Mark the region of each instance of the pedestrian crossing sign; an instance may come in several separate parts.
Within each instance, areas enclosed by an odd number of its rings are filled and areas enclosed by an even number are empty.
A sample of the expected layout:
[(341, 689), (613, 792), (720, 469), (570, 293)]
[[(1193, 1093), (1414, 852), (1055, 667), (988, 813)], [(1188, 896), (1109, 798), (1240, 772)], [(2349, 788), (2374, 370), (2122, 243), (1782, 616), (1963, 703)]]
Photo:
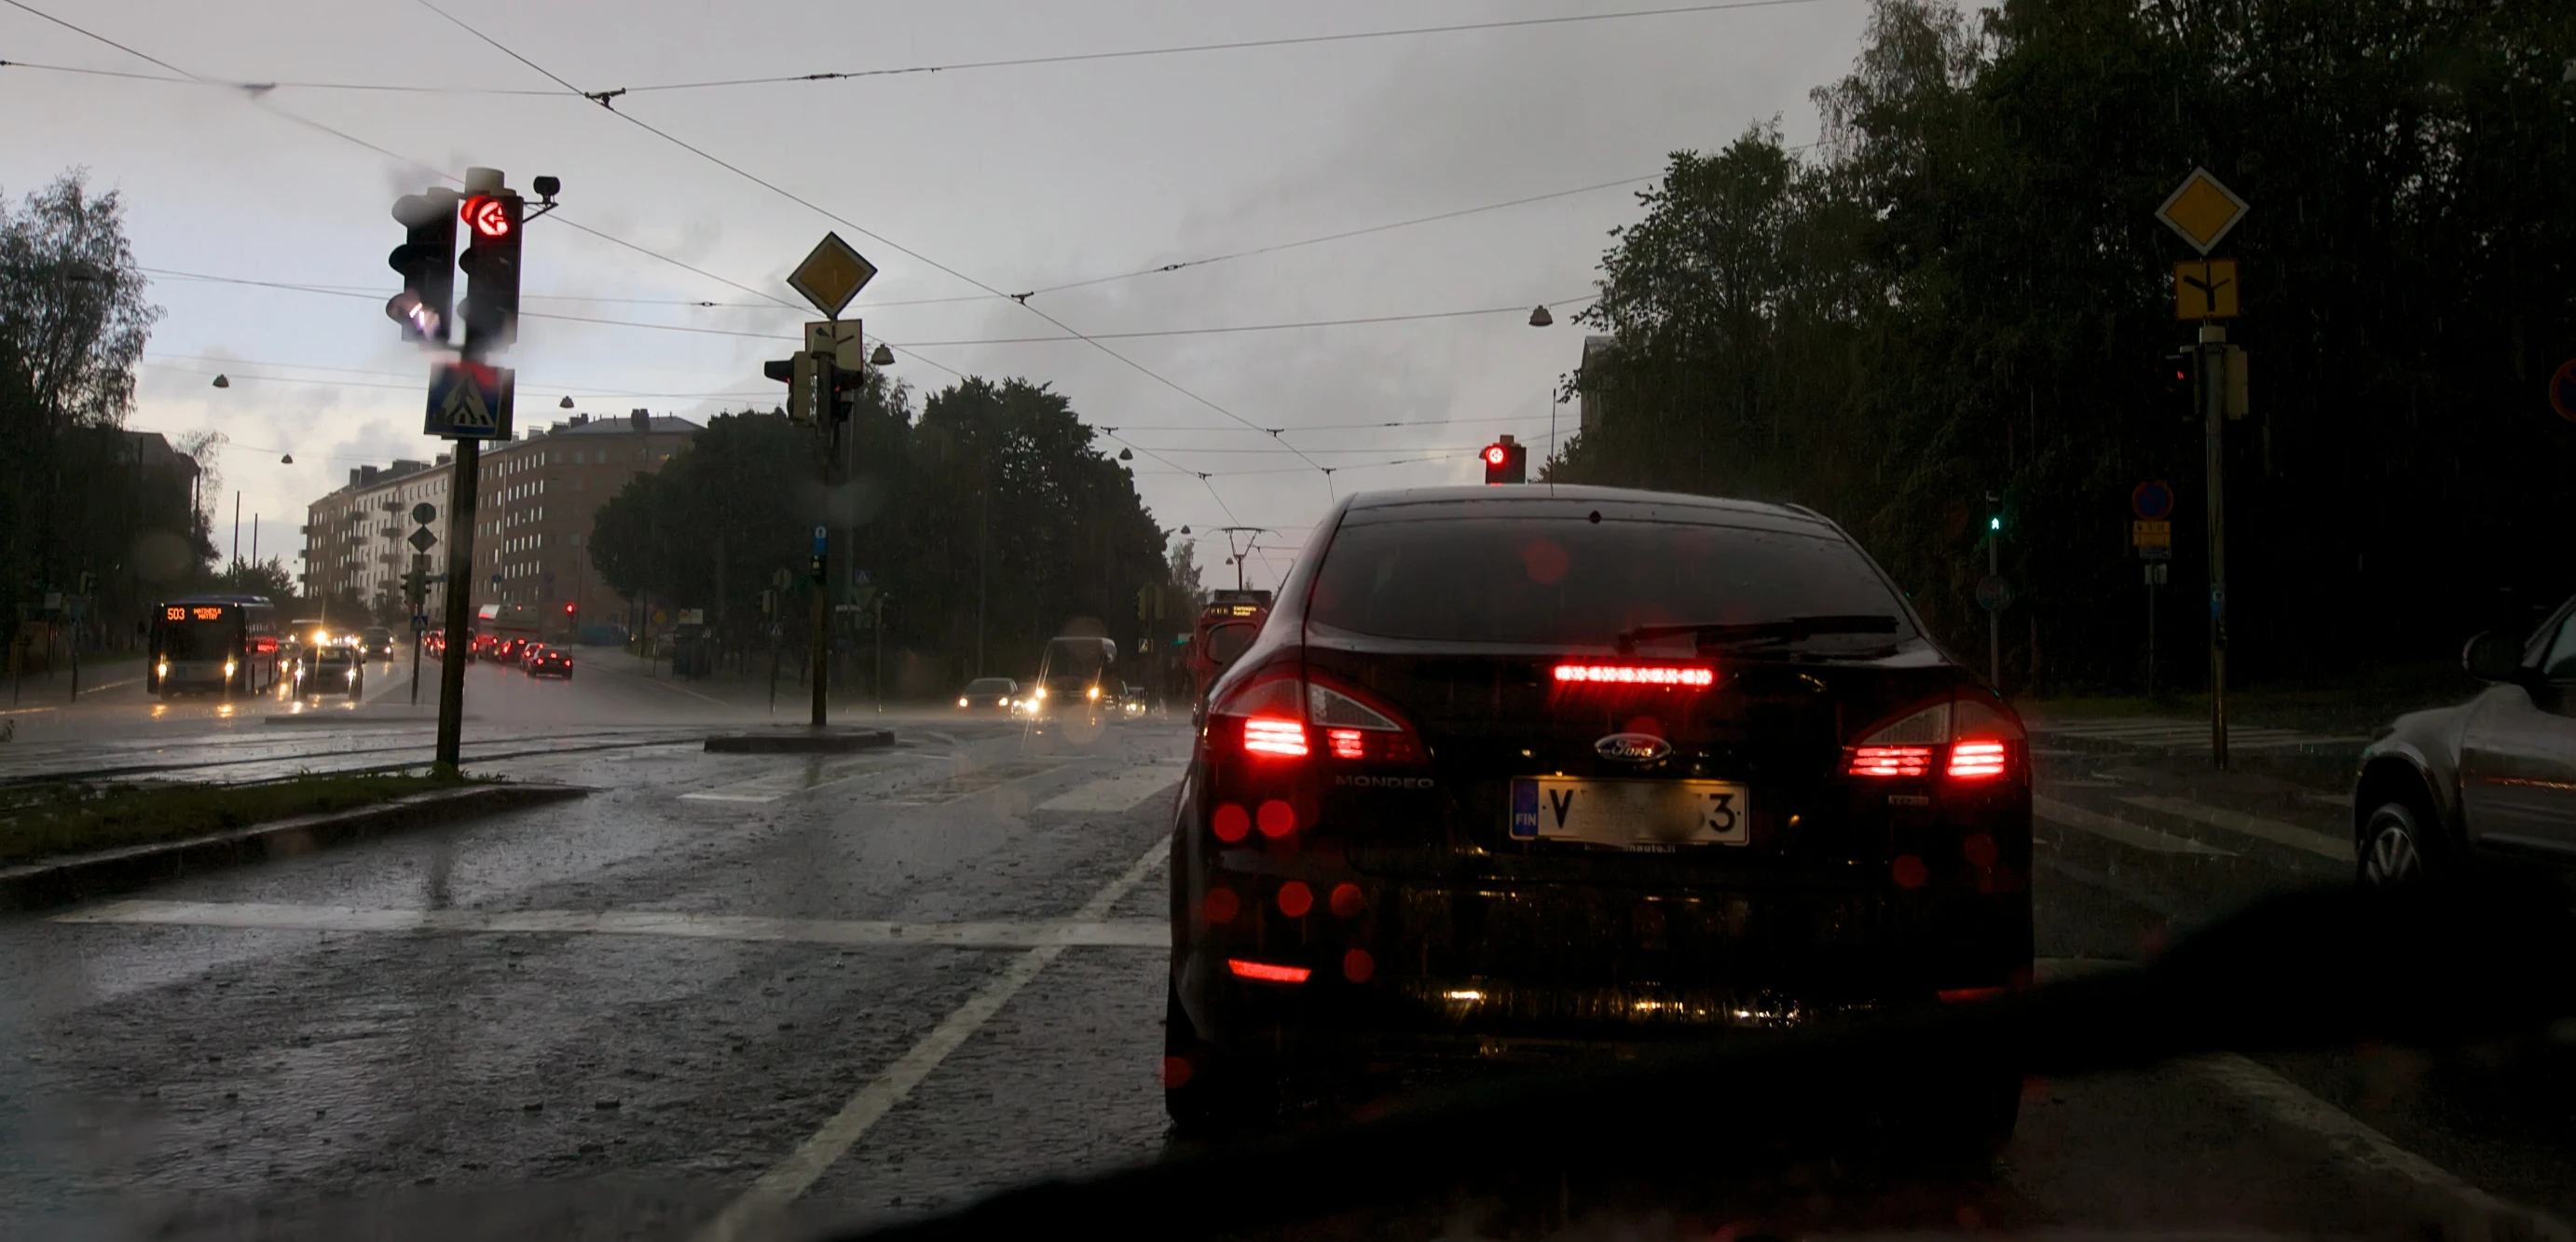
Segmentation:
[(454, 439), (507, 440), (513, 437), (514, 372), (508, 369), (461, 361), (434, 365), (430, 381), (424, 434)]

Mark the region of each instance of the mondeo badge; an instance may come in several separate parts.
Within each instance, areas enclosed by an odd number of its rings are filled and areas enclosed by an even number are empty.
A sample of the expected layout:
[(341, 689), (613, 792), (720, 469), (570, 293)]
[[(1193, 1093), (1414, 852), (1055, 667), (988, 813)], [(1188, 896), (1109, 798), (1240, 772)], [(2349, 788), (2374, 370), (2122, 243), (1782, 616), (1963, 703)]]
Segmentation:
[(1667, 757), (1671, 752), (1671, 746), (1665, 739), (1651, 734), (1632, 732), (1623, 732), (1600, 738), (1594, 745), (1595, 752), (1604, 759), (1616, 762), (1635, 763), (1651, 763)]

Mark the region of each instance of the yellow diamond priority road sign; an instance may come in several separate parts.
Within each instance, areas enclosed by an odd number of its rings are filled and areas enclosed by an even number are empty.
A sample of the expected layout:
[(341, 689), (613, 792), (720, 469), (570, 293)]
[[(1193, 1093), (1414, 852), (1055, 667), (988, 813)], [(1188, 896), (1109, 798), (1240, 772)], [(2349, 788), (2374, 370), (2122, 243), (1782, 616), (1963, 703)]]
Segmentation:
[(828, 234), (789, 275), (787, 283), (827, 316), (835, 317), (878, 272), (873, 265), (834, 233)]
[(2249, 210), (2247, 203), (2227, 188), (2205, 169), (2195, 168), (2185, 180), (2156, 210), (2155, 215), (2206, 256)]

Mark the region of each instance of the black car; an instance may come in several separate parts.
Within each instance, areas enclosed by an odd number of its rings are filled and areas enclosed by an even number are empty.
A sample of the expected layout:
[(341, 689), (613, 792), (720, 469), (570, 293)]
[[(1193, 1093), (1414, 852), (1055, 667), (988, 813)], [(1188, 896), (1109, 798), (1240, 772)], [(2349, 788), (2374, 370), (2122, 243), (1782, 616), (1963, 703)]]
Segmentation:
[(2357, 876), (2364, 885), (2396, 884), (2454, 865), (2477, 853), (2560, 866), (2576, 864), (2576, 598), (2569, 599), (2526, 639), (2484, 632), (2468, 641), (2461, 657), (2468, 673), (2492, 685), (2465, 703), (2400, 716), (2361, 755), (2353, 800)]
[[(2031, 980), (2030, 773), (2022, 723), (1973, 673), (1930, 638), (1903, 594), (1838, 525), (1805, 508), (1626, 490), (1529, 486), (1362, 493), (1342, 501), (1301, 551), (1258, 638), (1213, 684), (1175, 825), (1165, 1103), (1183, 1129), (1221, 1125), (1270, 1107), (1290, 1069), (1402, 1067), (1428, 1056), (1594, 1055), (1623, 1044), (1831, 1019), (1904, 1003), (1981, 999)], [(2017, 1080), (1959, 1082), (1952, 1115), (1982, 1143), (2010, 1134), (2018, 1102)]]
[(537, 647), (525, 660), (525, 670), (530, 677), (559, 677), (568, 679), (573, 676), (574, 662), (571, 655), (559, 649), (551, 647)]

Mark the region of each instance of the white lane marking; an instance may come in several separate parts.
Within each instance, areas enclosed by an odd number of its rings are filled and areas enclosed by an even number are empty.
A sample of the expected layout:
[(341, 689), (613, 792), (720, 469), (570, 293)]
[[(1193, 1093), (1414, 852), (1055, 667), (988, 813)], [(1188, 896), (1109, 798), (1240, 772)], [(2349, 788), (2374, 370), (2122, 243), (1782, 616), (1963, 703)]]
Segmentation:
[(2121, 799), (2125, 803), (2345, 862), (2354, 861), (2353, 842), (2327, 833), (2234, 811), (2211, 807), (2186, 799), (2163, 796), (2134, 796)]
[(2232, 856), (2232, 852), (2189, 838), (2134, 824), (2050, 798), (2033, 796), (2033, 814), (2044, 820), (2131, 846), (2156, 852)]
[[(762, 1176), (696, 1235), (700, 1242), (737, 1242), (799, 1197), (866, 1132), (1065, 950), (1062, 945), (1043, 945), (1021, 955), (876, 1078), (853, 1095), (840, 1110), (781, 1163)], [(1100, 920), (1127, 893), (1167, 860), (1171, 840), (1162, 838), (1122, 874), (1098, 891), (1070, 917), (1075, 922)]]
[(1179, 774), (1164, 767), (1145, 767), (1093, 781), (1037, 804), (1036, 809), (1046, 811), (1107, 812), (1125, 811), (1178, 784)]
[(141, 680), (138, 676), (82, 689), (79, 693), (85, 695), (135, 684)]
[(109, 902), (55, 916), (53, 922), (87, 924), (170, 925), (247, 929), (393, 933), (440, 932), (467, 934), (596, 934), (843, 945), (918, 945), (971, 948), (1104, 947), (1168, 948), (1169, 926), (1166, 920), (1114, 920), (1080, 914), (1061, 920), (979, 921), (943, 923), (800, 919), (641, 910), (544, 910), (496, 911), (215, 902), (188, 902), (135, 899)]
[(2277, 1121), (2319, 1143), (2328, 1158), (2351, 1169), (2364, 1186), (2412, 1186), (2417, 1209), (2437, 1219), (2424, 1223), (2441, 1225), (2434, 1236), (2462, 1239), (2528, 1239), (2537, 1242), (2564, 1242), (2571, 1237), (2570, 1225), (2545, 1212), (2497, 1198), (2391, 1141), (2383, 1134), (2249, 1058), (2232, 1052), (2187, 1061), (2195, 1071), (2269, 1112)]

